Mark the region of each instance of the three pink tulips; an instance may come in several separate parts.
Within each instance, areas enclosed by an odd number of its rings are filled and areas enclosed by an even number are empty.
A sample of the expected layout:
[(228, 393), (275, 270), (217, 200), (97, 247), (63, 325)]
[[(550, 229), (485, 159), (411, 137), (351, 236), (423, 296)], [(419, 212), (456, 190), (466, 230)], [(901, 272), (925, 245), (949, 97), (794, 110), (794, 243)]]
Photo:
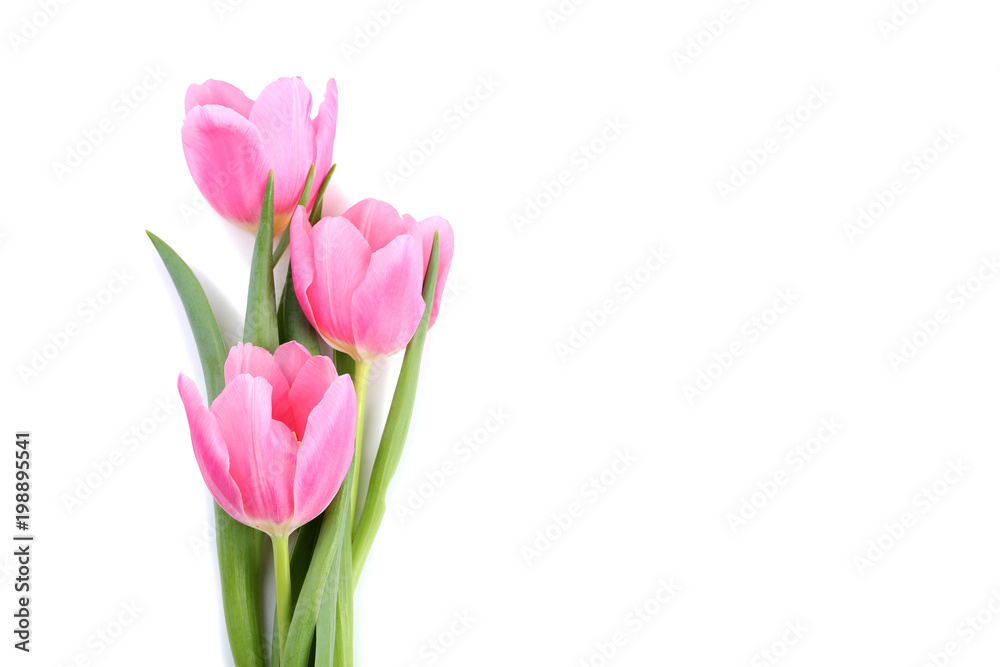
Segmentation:
[[(311, 95), (299, 78), (285, 78), (268, 85), (255, 101), (230, 84), (213, 80), (188, 88), (182, 132), (183, 152), (198, 188), (220, 216), (255, 233), (242, 343), (228, 349), (208, 298), (193, 270), (164, 241), (149, 233), (184, 305), (202, 364), (208, 405), (193, 380), (181, 374), (177, 385), (187, 414), (195, 459), (213, 499), (223, 609), (234, 662), (242, 667), (267, 666), (260, 584), (265, 575), (264, 534), (272, 541), (276, 602), (271, 665), (350, 667), (353, 657), (353, 592), (385, 512), (388, 488), (399, 462), (412, 415), (426, 334), (437, 318), (454, 252), (454, 234), (447, 220), (435, 216), (419, 221), (376, 199), (362, 200), (337, 217), (322, 217), (323, 195), (332, 175), (332, 152), (338, 113), (338, 89), (331, 78), (316, 117), (311, 118)], [(358, 494), (367, 382), (371, 362), (405, 350), (361, 508)], [(284, 288), (276, 293), (275, 266), (287, 248), (290, 255)], [(289, 550), (290, 535), (296, 534), (294, 556)]]

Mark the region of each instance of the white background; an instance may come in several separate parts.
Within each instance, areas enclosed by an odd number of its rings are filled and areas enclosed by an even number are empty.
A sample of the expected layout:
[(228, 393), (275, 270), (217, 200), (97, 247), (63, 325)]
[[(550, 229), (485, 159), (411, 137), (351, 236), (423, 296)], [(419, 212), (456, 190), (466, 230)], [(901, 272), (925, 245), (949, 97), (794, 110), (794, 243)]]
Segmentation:
[[(240, 336), (251, 238), (199, 204), (179, 143), (185, 88), (210, 77), (231, 81), (253, 97), (278, 76), (302, 75), (318, 100), (327, 77), (340, 84), (335, 183), (347, 201), (375, 195), (418, 217), (444, 215), (458, 239), (449, 301), (429, 336), (415, 417), (386, 518), (357, 593), (357, 648), (359, 665), (766, 665), (763, 649), (783, 655), (780, 665), (922, 665), (955, 641), (948, 665), (989, 665), (1000, 655), (1000, 620), (986, 605), (999, 587), (997, 384), (1000, 288), (983, 262), (1000, 252), (996, 191), (999, 5), (985, 0), (915, 3), (887, 34), (892, 1), (588, 2), (552, 26), (555, 2), (403, 1), (384, 29), (368, 24), (389, 2), (346, 3), (185, 0), (158, 4), (110, 0), (54, 3), (10, 0), (4, 4), (1, 278), (4, 319), (2, 515), (13, 515), (13, 433), (26, 428), (34, 434), (33, 654), (12, 650), (12, 547), (1, 548), (3, 664), (231, 665), (222, 625), (208, 495), (195, 464), (174, 383), (180, 371), (202, 380), (194, 345), (174, 291), (143, 231), (154, 230), (197, 269), (230, 341)], [(375, 444), (399, 359), (375, 379), (366, 429)], [(458, 469), (404, 522), (396, 512), (449, 459)], [(638, 459), (594, 501), (588, 486), (621, 451)], [(859, 235), (847, 228), (898, 179), (903, 192)], [(55, 169), (107, 117), (114, 128), (67, 174)], [(843, 427), (802, 466), (794, 454), (831, 417)], [(546, 545), (537, 534), (575, 502), (583, 513)], [(98, 639), (132, 603), (142, 611), (109, 645)], [(735, 169), (755, 172), (724, 201), (718, 187)], [(392, 190), (385, 177), (413, 155), (420, 166)], [(915, 497), (945, 476), (951, 461), (968, 470), (937, 485), (933, 503)], [(683, 391), (701, 371), (716, 377), (692, 402)], [(453, 616), (467, 612), (476, 620), (460, 637), (448, 636)], [(437, 127), (446, 137), (428, 157), (413, 153)], [(661, 579), (682, 588), (666, 605), (654, 601)], [(604, 663), (599, 649), (619, 631), (626, 642)], [(22, 373), (43, 347), (53, 354), (35, 376)], [(571, 182), (552, 200), (544, 189), (565, 169)], [(768, 309), (783, 289), (794, 304), (775, 319)], [(80, 329), (60, 350), (45, 347), (72, 323)], [(744, 526), (732, 527), (744, 499), (759, 506)], [(105, 480), (91, 475), (117, 450), (122, 457)], [(377, 34), (355, 54), (344, 53), (365, 27)], [(455, 445), (478, 437), (483, 447), (466, 461)], [(915, 335), (920, 347), (902, 365), (891, 361)], [(651, 247), (671, 254), (667, 264), (647, 271)], [(505, 423), (485, 437), (490, 410), (503, 410)], [(625, 126), (609, 144), (599, 138), (608, 120)], [(105, 294), (116, 270), (129, 276), (123, 291)], [(931, 337), (917, 333), (940, 309), (944, 319)], [(897, 538), (883, 533), (908, 513), (914, 518)], [(653, 597), (647, 623), (626, 616)], [(448, 110), (462, 103), (474, 108), (457, 124)], [(735, 342), (744, 347), (730, 364), (723, 353)], [(147, 429), (134, 449), (125, 433)], [(85, 300), (110, 297), (97, 314)], [(157, 424), (157, 400), (172, 412)], [(978, 632), (965, 619), (983, 610)]]

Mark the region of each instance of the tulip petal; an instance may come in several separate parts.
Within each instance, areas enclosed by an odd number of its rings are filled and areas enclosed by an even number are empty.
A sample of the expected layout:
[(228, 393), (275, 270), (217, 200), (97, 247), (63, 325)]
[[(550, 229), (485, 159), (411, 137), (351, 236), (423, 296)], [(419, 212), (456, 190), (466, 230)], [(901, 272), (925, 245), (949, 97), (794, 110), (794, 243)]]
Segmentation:
[(321, 400), (329, 388), (337, 380), (338, 375), (332, 360), (325, 356), (315, 356), (308, 359), (302, 366), (290, 390), (290, 396), (293, 408), (293, 429), (300, 439), (305, 435), (308, 417), (315, 407)]
[(354, 441), (357, 413), (355, 390), (349, 376), (343, 374), (327, 390), (308, 418), (305, 434), (298, 452), (298, 460), (295, 473), (294, 490), (295, 513), (294, 524), (302, 525), (323, 512), (333, 499), (344, 480), (354, 454)]
[(283, 373), (290, 387), (292, 386), (301, 368), (312, 356), (308, 349), (298, 342), (293, 340), (282, 344), (275, 351), (273, 358)]
[(360, 201), (351, 207), (340, 216), (346, 218), (363, 234), (373, 252), (382, 249), (398, 236), (409, 232), (404, 223), (399, 213), (390, 204), (371, 198)]
[(315, 204), (315, 199), (322, 181), (328, 171), (332, 163), (332, 154), (335, 137), (339, 103), (338, 101), (339, 95), (335, 79), (330, 79), (327, 83), (324, 99), (318, 108), (317, 117), (312, 120), (316, 139), (315, 163), (317, 176), (314, 182), (309, 202), (310, 211)]
[(249, 121), (234, 110), (220, 106), (195, 106), (186, 116), (181, 132), (183, 148), (188, 166), (198, 188), (215, 210), (226, 219), (234, 222), (253, 225), (257, 223), (269, 171), (263, 142), (257, 130)]
[(437, 278), (429, 326), (433, 326), (436, 320), (440, 306), (442, 296), (454, 254), (454, 233), (449, 221), (439, 216), (433, 216), (416, 223), (418, 238), (422, 239), (423, 251), (423, 269), (425, 273), (429, 262), (435, 231), (439, 234), (439, 258)]
[[(263, 143), (269, 166), (275, 172), (275, 203), (276, 217), (289, 216), (296, 206), (310, 168), (316, 158), (316, 133), (310, 117), (312, 100), (310, 92), (299, 77), (279, 79), (266, 87), (253, 105), (249, 118), (259, 131)], [(276, 224), (276, 231), (284, 226)]]
[(365, 277), (353, 295), (351, 313), (355, 343), (361, 360), (371, 361), (379, 357), (391, 355), (405, 347), (419, 324), (425, 307), (421, 294), (423, 278), (421, 245), (415, 237), (403, 233), (373, 255)]
[(290, 225), (290, 264), (295, 292), (304, 314), (314, 329), (319, 329), (314, 313), (307, 297), (308, 290), (311, 286), (315, 278), (315, 270), (314, 249), (311, 235), (313, 227), (303, 206), (298, 206), (293, 215)]
[(201, 84), (192, 84), (187, 90), (185, 98), (185, 113), (189, 113), (195, 106), (217, 105), (229, 108), (235, 111), (245, 118), (249, 118), (254, 102), (244, 94), (242, 90), (226, 82), (210, 79)]
[(187, 415), (196, 460), (204, 480), (212, 495), (226, 513), (244, 524), (248, 524), (239, 488), (229, 473), (230, 461), (227, 446), (214, 416), (204, 405), (202, 398), (194, 382), (186, 376), (180, 375), (178, 379), (178, 389)]
[(287, 535), (294, 508), (292, 488), (296, 466), (297, 443), (289, 428), (281, 422), (273, 420), (271, 410), (271, 387), (264, 378), (242, 374), (233, 379), (209, 408), (215, 418), (228, 449), (230, 462), (230, 475), (240, 490), (244, 510), (249, 524), (275, 536)]
[[(365, 237), (345, 218), (323, 218), (312, 229), (313, 259), (315, 279), (306, 292), (316, 321), (314, 325), (321, 336), (337, 349), (353, 354), (356, 347), (351, 314), (353, 294), (362, 281), (369, 267), (371, 252)], [(299, 288), (297, 275), (294, 279), (297, 293)]]
[(275, 418), (287, 423), (290, 418), (289, 390), (290, 384), (282, 369), (271, 354), (265, 348), (245, 343), (239, 343), (230, 350), (224, 368), (225, 380), (227, 385), (240, 375), (245, 374), (265, 379), (272, 388), (272, 413)]

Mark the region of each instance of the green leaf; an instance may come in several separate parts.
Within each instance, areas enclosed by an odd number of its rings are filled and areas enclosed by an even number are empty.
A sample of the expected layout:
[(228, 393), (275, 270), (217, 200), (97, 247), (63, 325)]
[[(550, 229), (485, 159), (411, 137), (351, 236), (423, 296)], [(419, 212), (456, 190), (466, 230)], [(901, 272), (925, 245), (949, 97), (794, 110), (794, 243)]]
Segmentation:
[(354, 360), (349, 354), (337, 350), (333, 350), (332, 355), (338, 374), (339, 375), (347, 374), (352, 376), (354, 376), (356, 364)]
[[(337, 585), (333, 588), (328, 581), (326, 595), (329, 599), (336, 599), (336, 605), (323, 605), (317, 627), (317, 654), (316, 667), (352, 667), (354, 654), (353, 649), (353, 569), (349, 536), (345, 535), (345, 548), (340, 564)], [(331, 655), (329, 644), (332, 640), (333, 650)]]
[[(215, 504), (216, 539), (220, 570), (224, 612), (229, 640), (235, 663), (241, 667), (264, 667), (260, 581), (262, 569), (264, 535), (258, 531), (236, 521)], [(188, 265), (164, 242), (151, 232), (147, 232), (169, 273), (186, 311), (202, 364), (209, 404), (219, 395), (224, 387), (224, 365), (227, 353), (216, 319), (202, 287)]]
[(438, 272), (439, 254), (439, 240), (436, 232), (423, 287), (425, 310), (419, 326), (407, 347), (372, 471), (362, 513), (353, 538), (353, 588), (357, 585), (362, 569), (386, 510), (386, 496), (389, 484), (399, 464), (411, 420), (424, 344), (429, 324)]
[[(272, 265), (276, 265), (289, 244), (290, 240), (290, 224), (286, 226), (277, 246), (272, 255)], [(315, 164), (312, 164), (308, 173), (306, 181), (297, 204), (304, 207), (308, 200), (314, 177), (315, 169)]]
[(217, 550), (222, 584), (224, 612), (229, 640), (235, 664), (239, 667), (265, 667), (261, 588), (265, 534), (230, 517), (216, 502), (215, 507)]
[(325, 193), (333, 175), (337, 165), (333, 164), (321, 183), (317, 193), (317, 197), (310, 215), (310, 222), (314, 225), (322, 218), (323, 200)]
[(278, 345), (278, 331), (272, 258), (274, 207), (274, 178), (272, 170), (267, 183), (252, 259), (244, 332), (244, 342), (248, 342), (273, 352)]
[(279, 339), (282, 343), (294, 340), (305, 346), (314, 357), (321, 353), (319, 336), (306, 317), (295, 294), (291, 266), (289, 265), (285, 284), (278, 309), (278, 331)]
[(339, 583), (342, 557), (350, 558), (350, 548), (348, 528), (350, 499), (352, 495), (353, 466), (357, 463), (353, 461), (346, 475), (345, 481), (330, 507), (325, 511), (311, 561), (299, 593), (281, 660), (282, 667), (307, 667), (309, 661), (321, 605), (328, 588), (328, 579), (332, 579)]
[(224, 387), (224, 376), (223, 371), (227, 353), (216, 319), (203, 289), (194, 273), (172, 248), (154, 234), (146, 231), (169, 273), (184, 307), (193, 333), (202, 364), (209, 404), (217, 397)]
[[(294, 340), (302, 344), (314, 355), (320, 354), (320, 340), (318, 335), (307, 320), (295, 295), (291, 266), (289, 265), (286, 280), (279, 304), (278, 311), (279, 341), (283, 343)], [(335, 163), (327, 173), (317, 192), (317, 197), (310, 218), (311, 223), (315, 224), (321, 215), (323, 197), (336, 167)], [(311, 177), (303, 191), (299, 201), (301, 205), (305, 205), (311, 183)], [(276, 263), (282, 252), (275, 251), (273, 263)], [(279, 242), (279, 251), (283, 250)]]

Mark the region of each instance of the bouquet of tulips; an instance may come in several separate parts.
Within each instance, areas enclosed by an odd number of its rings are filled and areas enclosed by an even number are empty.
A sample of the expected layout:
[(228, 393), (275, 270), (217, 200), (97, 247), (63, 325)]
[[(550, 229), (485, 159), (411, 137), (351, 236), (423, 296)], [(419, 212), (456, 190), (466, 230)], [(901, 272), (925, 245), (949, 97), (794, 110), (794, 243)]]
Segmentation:
[[(164, 241), (149, 233), (183, 303), (200, 355), (208, 406), (194, 381), (182, 374), (177, 384), (188, 418), (195, 459), (216, 504), (216, 532), (225, 619), (234, 660), (239, 667), (275, 666), (293, 667), (353, 664), (353, 593), (385, 511), (387, 487), (398, 465), (410, 422), (425, 337), (436, 318), (453, 253), (453, 231), (441, 216), (417, 221), (381, 201), (366, 198), (336, 217), (323, 217), (323, 197), (334, 171), (332, 156), (338, 109), (337, 83), (330, 79), (316, 117), (311, 116), (311, 94), (299, 78), (271, 82), (254, 102), (231, 84), (210, 80), (187, 90), (182, 142), (187, 164), (200, 191), (220, 216), (254, 233), (243, 342), (227, 350), (207, 296), (190, 268)], [(406, 349), (364, 500), (357, 499), (367, 380), (372, 362)], [(276, 602), (273, 631), (264, 632), (261, 589), (267, 535), (272, 544)], [(275, 264), (287, 250), (291, 257), (280, 298), (276, 298)]]

